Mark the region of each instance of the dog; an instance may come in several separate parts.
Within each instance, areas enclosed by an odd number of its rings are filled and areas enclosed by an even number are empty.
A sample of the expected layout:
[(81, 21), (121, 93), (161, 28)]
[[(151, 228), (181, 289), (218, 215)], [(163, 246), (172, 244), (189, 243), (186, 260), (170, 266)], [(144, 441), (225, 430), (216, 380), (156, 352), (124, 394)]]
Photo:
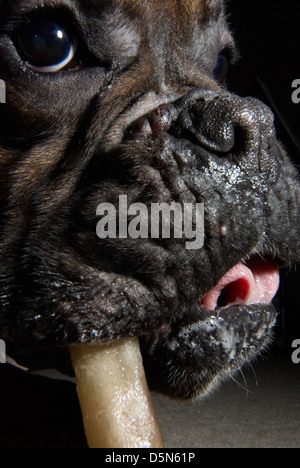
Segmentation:
[[(1, 104), (0, 149), (0, 233), (0, 338), (5, 342), (8, 355), (21, 365), (34, 369), (55, 368), (65, 373), (72, 373), (68, 352), (68, 345), (111, 341), (130, 336), (139, 337), (149, 387), (177, 398), (194, 398), (204, 394), (258, 354), (270, 341), (277, 314), (271, 303), (278, 286), (278, 269), (300, 263), (300, 186), (298, 176), (282, 145), (276, 138), (272, 111), (255, 98), (242, 98), (228, 91), (224, 80), (228, 63), (236, 59), (237, 54), (221, 0), (14, 0), (0, 0), (0, 78), (6, 84), (6, 104)], [(114, 206), (118, 215), (118, 199), (126, 196), (129, 204), (139, 203), (149, 208), (154, 204), (204, 205), (204, 246), (187, 250), (185, 238), (96, 236), (97, 208), (101, 203)]]

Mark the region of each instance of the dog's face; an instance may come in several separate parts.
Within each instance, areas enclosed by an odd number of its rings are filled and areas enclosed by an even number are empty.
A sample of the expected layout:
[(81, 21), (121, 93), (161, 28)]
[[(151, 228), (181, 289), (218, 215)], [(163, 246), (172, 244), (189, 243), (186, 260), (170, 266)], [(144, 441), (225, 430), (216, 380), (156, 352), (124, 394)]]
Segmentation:
[[(222, 2), (218, 0), (26, 0), (0, 0), (0, 77), (7, 85), (7, 104), (1, 106), (0, 146), (1, 196), (0, 243), (0, 337), (6, 341), (8, 353), (21, 363), (35, 367), (67, 367), (67, 345), (74, 343), (99, 342), (129, 336), (139, 336), (149, 380), (155, 388), (176, 396), (189, 397), (207, 390), (216, 380), (230, 374), (254, 356), (268, 341), (277, 315), (270, 303), (278, 285), (277, 267), (300, 261), (300, 187), (295, 170), (276, 138), (271, 110), (255, 99), (243, 99), (228, 93), (220, 83), (227, 61), (235, 55), (234, 44), (224, 17)], [(97, 207), (104, 202), (119, 208), (119, 196), (126, 196), (129, 204), (140, 203), (149, 208), (155, 203), (204, 204), (204, 247), (187, 250), (186, 239), (144, 236), (139, 238), (100, 238), (96, 236)]]

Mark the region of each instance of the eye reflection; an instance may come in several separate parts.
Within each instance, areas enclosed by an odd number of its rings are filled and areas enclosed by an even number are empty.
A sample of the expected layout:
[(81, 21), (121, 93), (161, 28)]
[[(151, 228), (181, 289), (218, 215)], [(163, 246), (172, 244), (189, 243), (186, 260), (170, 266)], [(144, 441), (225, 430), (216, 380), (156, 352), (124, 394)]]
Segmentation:
[(28, 66), (35, 71), (44, 72), (55, 72), (64, 68), (67, 64), (71, 62), (75, 55), (77, 47), (77, 41), (74, 35), (70, 33), (66, 27), (57, 20), (43, 17), (33, 19), (25, 24), (19, 29), (16, 37), (17, 47), (22, 58), (26, 61)]

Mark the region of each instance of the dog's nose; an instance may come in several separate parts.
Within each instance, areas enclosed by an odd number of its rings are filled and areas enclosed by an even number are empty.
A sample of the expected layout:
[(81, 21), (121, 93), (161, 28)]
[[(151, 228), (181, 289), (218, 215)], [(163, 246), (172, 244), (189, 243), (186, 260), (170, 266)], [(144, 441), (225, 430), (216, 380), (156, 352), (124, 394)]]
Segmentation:
[(227, 154), (229, 152), (237, 154), (247, 151), (254, 150), (262, 145), (268, 145), (269, 140), (274, 138), (275, 134), (274, 125), (274, 117), (270, 109), (261, 102), (253, 98), (243, 98), (227, 93), (221, 94), (211, 91), (201, 91), (191, 93), (177, 102), (177, 106), (181, 108), (176, 124), (176, 128), (181, 130), (186, 138), (189, 138), (192, 142), (209, 150), (214, 152)]

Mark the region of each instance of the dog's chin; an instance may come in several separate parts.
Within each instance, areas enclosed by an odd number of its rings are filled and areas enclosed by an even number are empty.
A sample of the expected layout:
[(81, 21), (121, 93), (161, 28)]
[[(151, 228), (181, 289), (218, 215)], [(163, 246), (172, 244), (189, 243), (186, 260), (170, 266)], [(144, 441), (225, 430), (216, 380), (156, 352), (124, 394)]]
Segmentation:
[(166, 324), (151, 332), (140, 337), (147, 377), (150, 385), (154, 389), (180, 399), (199, 398), (206, 394), (225, 379), (231, 376), (247, 362), (251, 361), (268, 346), (272, 339), (277, 313), (271, 302), (277, 291), (279, 284), (279, 272), (275, 261), (257, 256), (253, 256), (245, 263), (240, 263), (221, 278), (218, 284), (180, 317), (171, 324)]
[(174, 322), (172, 331), (168, 326), (162, 327), (155, 332), (142, 336), (140, 340), (146, 374), (150, 389), (154, 390), (176, 399), (198, 399), (204, 397), (225, 380), (231, 377), (246, 364), (254, 360), (269, 346), (273, 339), (273, 328), (276, 322), (277, 313), (272, 304), (244, 306), (233, 305), (228, 307), (220, 308), (213, 313), (200, 306), (196, 306), (178, 321)]

